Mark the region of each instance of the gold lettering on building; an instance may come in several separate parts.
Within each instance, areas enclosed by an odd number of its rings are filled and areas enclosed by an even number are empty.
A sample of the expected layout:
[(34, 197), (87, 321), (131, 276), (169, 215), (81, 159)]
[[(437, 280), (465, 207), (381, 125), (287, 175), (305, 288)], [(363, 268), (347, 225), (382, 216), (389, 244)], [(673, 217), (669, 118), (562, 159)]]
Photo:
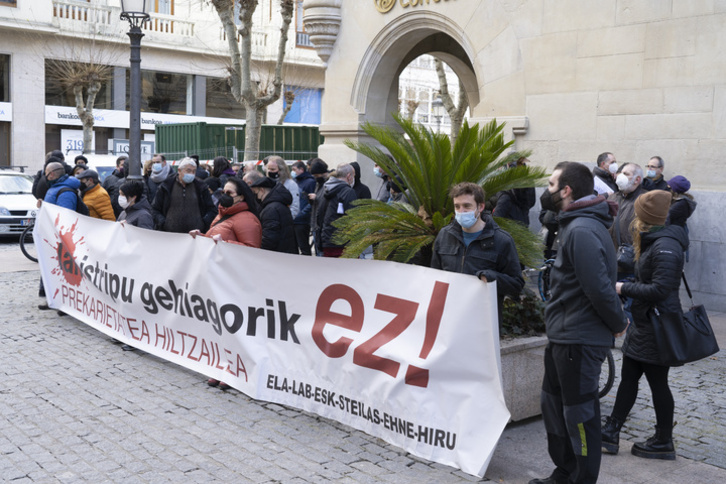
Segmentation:
[[(398, 0), (402, 8), (406, 8), (427, 5), (432, 4), (437, 4), (443, 2), (447, 2), (450, 0)], [(391, 11), (397, 2), (397, 0), (374, 0), (375, 8), (381, 13), (387, 13)]]

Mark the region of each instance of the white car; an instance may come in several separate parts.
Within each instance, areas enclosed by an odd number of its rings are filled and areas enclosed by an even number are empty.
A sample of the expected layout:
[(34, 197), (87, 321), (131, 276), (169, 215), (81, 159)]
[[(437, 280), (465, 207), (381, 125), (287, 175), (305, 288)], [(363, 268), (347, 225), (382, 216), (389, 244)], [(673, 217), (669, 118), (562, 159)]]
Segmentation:
[(21, 234), (25, 227), (33, 223), (38, 211), (36, 198), (32, 194), (33, 178), (26, 174), (6, 169), (0, 169), (0, 235)]

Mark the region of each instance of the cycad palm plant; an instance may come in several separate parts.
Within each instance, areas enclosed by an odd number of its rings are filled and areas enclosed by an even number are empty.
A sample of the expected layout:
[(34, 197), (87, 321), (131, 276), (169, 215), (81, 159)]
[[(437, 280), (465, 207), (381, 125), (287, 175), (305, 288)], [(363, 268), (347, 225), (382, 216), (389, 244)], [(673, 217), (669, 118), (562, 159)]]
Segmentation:
[[(376, 200), (359, 200), (347, 214), (336, 222), (338, 243), (347, 245), (343, 256), (356, 257), (372, 244), (376, 247), (375, 258), (409, 262), (416, 254), (429, 252), (438, 232), (451, 221), (454, 211), (449, 189), (457, 183), (467, 181), (479, 184), (489, 197), (502, 190), (543, 185), (545, 174), (544, 169), (521, 166), (505, 169), (508, 162), (527, 154), (519, 153), (501, 156), (513, 142), (505, 143), (502, 133), (504, 125), (493, 120), (480, 129), (478, 124), (471, 126), (465, 121), (452, 148), (448, 135), (436, 133), (394, 114), (395, 121), (400, 125), (402, 132), (389, 127), (366, 123), (362, 129), (382, 147), (346, 141), (347, 146), (375, 161), (391, 179), (399, 178), (406, 187), (406, 195), (410, 203), (394, 203), (390, 205)], [(497, 222), (514, 237), (521, 262), (532, 267), (542, 257), (540, 240), (525, 227), (514, 222), (497, 218)], [(390, 160), (384, 149), (388, 151), (395, 161)]]

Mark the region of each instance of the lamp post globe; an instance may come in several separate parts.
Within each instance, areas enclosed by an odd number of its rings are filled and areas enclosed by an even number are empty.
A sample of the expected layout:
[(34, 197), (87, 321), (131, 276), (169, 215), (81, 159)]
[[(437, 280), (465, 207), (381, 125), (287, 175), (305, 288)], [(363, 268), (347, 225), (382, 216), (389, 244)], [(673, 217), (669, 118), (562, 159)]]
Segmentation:
[(128, 20), (131, 29), (126, 33), (130, 39), (130, 82), (129, 105), (129, 162), (130, 172), (128, 176), (128, 180), (142, 180), (141, 171), (141, 142), (140, 111), (141, 89), (140, 62), (141, 39), (144, 35), (141, 30), (141, 26), (149, 17), (150, 0), (121, 0), (121, 20)]

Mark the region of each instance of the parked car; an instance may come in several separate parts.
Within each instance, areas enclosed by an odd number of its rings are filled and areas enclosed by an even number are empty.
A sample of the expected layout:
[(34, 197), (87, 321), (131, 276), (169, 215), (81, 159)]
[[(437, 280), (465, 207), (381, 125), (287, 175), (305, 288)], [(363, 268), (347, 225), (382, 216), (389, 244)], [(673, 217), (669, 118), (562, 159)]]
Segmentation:
[(29, 175), (8, 169), (0, 169), (0, 235), (21, 234), (25, 227), (31, 224), (38, 211), (36, 198), (32, 195), (33, 178)]

